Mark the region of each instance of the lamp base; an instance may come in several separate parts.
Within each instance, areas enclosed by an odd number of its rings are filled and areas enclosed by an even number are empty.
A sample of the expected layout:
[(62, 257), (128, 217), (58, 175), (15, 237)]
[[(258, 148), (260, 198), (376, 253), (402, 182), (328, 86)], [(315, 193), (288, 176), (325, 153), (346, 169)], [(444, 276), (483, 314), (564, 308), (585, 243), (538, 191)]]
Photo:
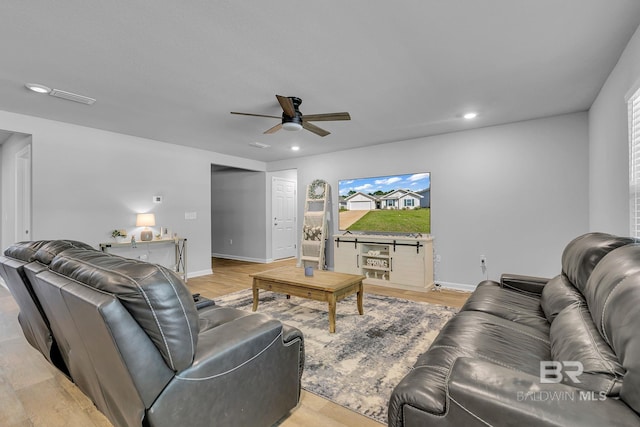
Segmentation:
[(149, 241), (153, 240), (153, 231), (151, 230), (143, 230), (142, 232), (141, 230), (140, 239), (142, 241)]

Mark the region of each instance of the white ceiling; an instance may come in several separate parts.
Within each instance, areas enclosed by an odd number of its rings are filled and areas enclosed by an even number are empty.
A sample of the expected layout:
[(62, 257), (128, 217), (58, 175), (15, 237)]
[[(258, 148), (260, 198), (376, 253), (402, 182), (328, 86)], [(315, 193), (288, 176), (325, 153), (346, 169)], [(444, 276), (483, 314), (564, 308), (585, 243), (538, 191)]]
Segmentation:
[[(266, 161), (309, 155), (571, 112), (587, 111), (640, 21), (640, 0), (513, 0), (315, 1), (178, 1), (170, 0), (89, 2), (85, 0), (3, 0), (0, 9), (0, 109)], [(349, 111), (352, 121), (315, 123), (332, 133), (324, 139), (306, 131), (263, 135), (263, 131), (278, 123), (276, 119), (230, 115), (230, 111), (281, 115), (275, 94), (302, 97), (301, 112), (308, 114)], [(23, 85), (29, 81), (95, 98), (98, 102), (89, 106), (30, 92)], [(466, 121), (459, 116), (471, 109), (480, 113), (475, 121)], [(256, 141), (272, 145), (260, 150), (247, 144)], [(295, 143), (302, 147), (296, 154), (288, 148)]]

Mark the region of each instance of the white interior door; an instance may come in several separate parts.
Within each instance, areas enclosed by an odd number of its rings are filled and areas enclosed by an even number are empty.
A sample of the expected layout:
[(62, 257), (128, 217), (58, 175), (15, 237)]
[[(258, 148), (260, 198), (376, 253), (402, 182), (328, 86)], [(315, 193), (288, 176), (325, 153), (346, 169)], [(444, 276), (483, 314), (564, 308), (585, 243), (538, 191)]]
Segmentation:
[(296, 256), (296, 197), (296, 189), (297, 183), (294, 181), (276, 177), (272, 177), (272, 255), (273, 259), (280, 259)]
[(15, 180), (16, 188), (15, 195), (16, 199), (15, 208), (15, 241), (33, 240), (31, 229), (31, 145), (27, 145), (15, 155)]

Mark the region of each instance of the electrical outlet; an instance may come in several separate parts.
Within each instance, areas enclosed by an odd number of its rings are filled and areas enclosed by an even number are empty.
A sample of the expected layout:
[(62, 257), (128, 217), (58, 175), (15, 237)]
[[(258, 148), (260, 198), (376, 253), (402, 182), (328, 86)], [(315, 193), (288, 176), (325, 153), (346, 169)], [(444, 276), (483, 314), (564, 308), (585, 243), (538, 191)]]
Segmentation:
[(229, 244), (232, 245), (233, 245), (233, 240), (231, 239), (229, 239)]
[(438, 254), (435, 257), (435, 262), (437, 263), (441, 262), (441, 256), (442, 255)]

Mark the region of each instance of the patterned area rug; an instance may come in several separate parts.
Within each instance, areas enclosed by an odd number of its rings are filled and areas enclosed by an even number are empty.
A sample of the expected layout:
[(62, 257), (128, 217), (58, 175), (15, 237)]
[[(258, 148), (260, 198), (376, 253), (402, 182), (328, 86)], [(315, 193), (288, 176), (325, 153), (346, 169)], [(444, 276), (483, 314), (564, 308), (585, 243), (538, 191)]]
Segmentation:
[[(302, 382), (304, 389), (385, 424), (387, 420), (387, 406), (392, 390), (412, 367), (420, 354), (427, 350), (441, 328), (458, 310), (454, 308), (370, 294), (364, 294), (364, 315), (358, 315), (355, 294), (337, 303), (336, 332), (331, 335), (328, 330), (328, 304), (294, 297), (288, 300), (285, 295), (261, 290), (258, 312), (265, 313), (300, 329), (304, 333), (306, 358)], [(252, 303), (251, 289), (216, 298), (216, 304), (251, 311)]]

